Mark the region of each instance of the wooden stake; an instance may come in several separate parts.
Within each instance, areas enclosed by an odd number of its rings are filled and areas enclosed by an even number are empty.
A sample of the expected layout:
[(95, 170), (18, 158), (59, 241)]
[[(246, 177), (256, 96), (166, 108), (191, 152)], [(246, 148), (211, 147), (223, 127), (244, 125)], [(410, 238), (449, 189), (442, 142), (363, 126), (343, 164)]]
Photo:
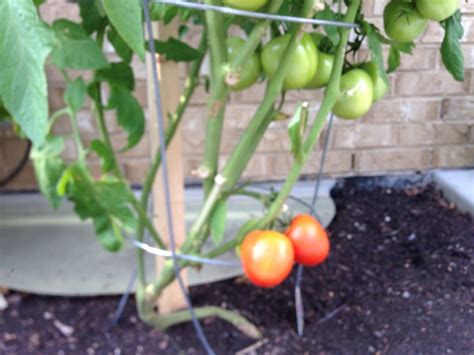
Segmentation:
[[(166, 123), (168, 122), (168, 113), (174, 112), (180, 96), (179, 71), (177, 62), (165, 61), (160, 57), (152, 64), (147, 56), (148, 79), (147, 84), (150, 142), (151, 154), (155, 154), (159, 144), (156, 106), (154, 98), (154, 89), (151, 74), (151, 65), (157, 65), (161, 91), (161, 96), (163, 109), (162, 113)], [(177, 249), (185, 239), (184, 177), (183, 175), (181, 131), (179, 127), (174, 138), (167, 150), (167, 154), (174, 230)], [(162, 181), (162, 170), (160, 169), (157, 175), (152, 191), (154, 204), (153, 209), (155, 225), (166, 244), (168, 238), (166, 218), (165, 199)], [(167, 313), (185, 307), (185, 300), (176, 281), (164, 290), (158, 301), (159, 313)], [(153, 30), (158, 39), (165, 40), (171, 36), (177, 36), (177, 24), (174, 22), (168, 25), (154, 24)], [(156, 260), (157, 272), (160, 272), (165, 260), (158, 256)], [(187, 278), (184, 270), (182, 275), (186, 284)]]

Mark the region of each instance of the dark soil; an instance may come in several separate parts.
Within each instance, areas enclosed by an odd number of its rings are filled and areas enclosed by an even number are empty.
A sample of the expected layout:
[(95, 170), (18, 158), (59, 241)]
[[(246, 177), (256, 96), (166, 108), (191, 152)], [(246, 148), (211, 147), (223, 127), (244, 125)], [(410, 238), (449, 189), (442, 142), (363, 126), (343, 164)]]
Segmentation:
[[(190, 290), (195, 306), (212, 304), (239, 311), (257, 325), (264, 334), (263, 341), (253, 347), (258, 354), (441, 354), (474, 354), (474, 224), (469, 217), (460, 213), (431, 187), (425, 188), (384, 189), (380, 188), (363, 189), (349, 182), (334, 192), (338, 213), (330, 228), (332, 247), (330, 259), (324, 266), (306, 269), (303, 290), (306, 313), (305, 337), (299, 339), (295, 333), (293, 277), (277, 289), (262, 290), (234, 279)], [(190, 323), (178, 326), (163, 334), (144, 325), (138, 320), (132, 299), (128, 304), (118, 326), (111, 328), (111, 318), (118, 301), (118, 297), (83, 298), (42, 297), (11, 292), (7, 297), (10, 307), (0, 314), (0, 354), (174, 354), (180, 351), (190, 354), (203, 354)], [(255, 343), (221, 320), (209, 319), (202, 323), (210, 342), (218, 354), (232, 354)], [(70, 337), (63, 335), (54, 324), (55, 319), (75, 329)]]

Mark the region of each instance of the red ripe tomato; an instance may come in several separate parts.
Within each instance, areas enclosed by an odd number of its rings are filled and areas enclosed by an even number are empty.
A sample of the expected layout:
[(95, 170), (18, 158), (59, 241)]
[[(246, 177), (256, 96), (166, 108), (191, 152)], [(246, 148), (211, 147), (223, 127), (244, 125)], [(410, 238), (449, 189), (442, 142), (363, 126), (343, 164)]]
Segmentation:
[(284, 281), (291, 272), (294, 262), (294, 250), (291, 241), (283, 234), (273, 231), (262, 231), (258, 230), (250, 233), (246, 236), (242, 244), (240, 252), (240, 256), (244, 272), (251, 282), (258, 286), (268, 288), (275, 287)]
[(325, 261), (328, 256), (330, 249), (330, 244), (328, 236), (324, 228), (316, 219), (309, 215), (304, 214), (295, 216), (285, 234), (291, 239), (295, 252), (295, 261), (306, 266), (314, 266), (320, 264)]

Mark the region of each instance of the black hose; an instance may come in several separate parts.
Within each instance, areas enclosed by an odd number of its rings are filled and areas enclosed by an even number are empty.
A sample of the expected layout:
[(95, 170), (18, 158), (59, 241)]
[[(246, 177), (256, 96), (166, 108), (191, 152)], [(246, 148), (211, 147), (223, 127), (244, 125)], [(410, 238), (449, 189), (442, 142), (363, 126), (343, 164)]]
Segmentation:
[(9, 183), (17, 177), (20, 172), (21, 172), (28, 162), (31, 149), (32, 146), (31, 141), (27, 140), (27, 145), (24, 153), (20, 161), (14, 169), (5, 177), (0, 180), (0, 187), (6, 186)]

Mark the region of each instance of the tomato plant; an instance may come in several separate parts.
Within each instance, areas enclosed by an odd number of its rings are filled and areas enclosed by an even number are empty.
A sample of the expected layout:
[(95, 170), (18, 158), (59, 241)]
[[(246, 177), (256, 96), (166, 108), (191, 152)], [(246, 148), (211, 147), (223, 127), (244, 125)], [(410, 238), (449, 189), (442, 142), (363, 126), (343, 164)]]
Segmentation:
[[(32, 143), (32, 157), (39, 188), (56, 209), (66, 198), (73, 204), (79, 218), (91, 221), (99, 242), (104, 248), (115, 251), (123, 246), (125, 233), (135, 233), (136, 240), (143, 242), (147, 231), (156, 247), (168, 249), (147, 211), (150, 193), (161, 165), (161, 152), (153, 154), (139, 199), (127, 179), (118, 155), (137, 145), (145, 134), (145, 113), (134, 93), (136, 84), (131, 63), (142, 61), (153, 46), (163, 61), (185, 62), (189, 70), (182, 93), (174, 109), (168, 112), (169, 123), (163, 143), (168, 145), (173, 141), (197, 88), (201, 85), (208, 96), (203, 159), (195, 177), (202, 180), (204, 203), (179, 249), (180, 253), (210, 258), (216, 257), (242, 244), (241, 257), (245, 272), (254, 283), (267, 287), (275, 286), (284, 280), (292, 268), (295, 249), (297, 261), (309, 265), (322, 262), (330, 248), (323, 230), (308, 217), (297, 217), (289, 230), (294, 246), (287, 236), (269, 230), (279, 218), (285, 202), (316, 147), (319, 135), (331, 111), (342, 118), (352, 119), (365, 115), (374, 101), (381, 98), (389, 86), (388, 74), (400, 66), (402, 54), (410, 54), (416, 44), (411, 42), (422, 34), (429, 18), (439, 21), (445, 35), (440, 50), (444, 65), (456, 80), (464, 81), (464, 61), (460, 43), (463, 33), (461, 14), (454, 1), (392, 0), (384, 9), (384, 29), (389, 38), (363, 14), (362, 0), (346, 0), (341, 14), (334, 12), (334, 1), (300, 0), (224, 0), (225, 6), (302, 18), (327, 19), (345, 22), (346, 26), (339, 28), (327, 25), (304, 26), (298, 21), (293, 23), (226, 15), (214, 11), (204, 12), (161, 4), (124, 0), (76, 0), (80, 21), (59, 19), (50, 24), (41, 18), (44, 0), (1, 0), (0, 5), (0, 88), (1, 116), (6, 116)], [(285, 90), (325, 87), (322, 100), (312, 107), (309, 102), (301, 103), (288, 123), (292, 162), (286, 179), (278, 191), (257, 196), (239, 183), (262, 138), (275, 118), (284, 117)], [(152, 326), (163, 329), (190, 318), (188, 314), (162, 316), (155, 312), (156, 301), (176, 277), (173, 261), (166, 262), (156, 277), (147, 275), (144, 260), (144, 251), (140, 249), (137, 254), (138, 279), (136, 301), (139, 317)], [(260, 77), (261, 68), (267, 89), (257, 98), (259, 103), (234, 147), (225, 160), (221, 159), (223, 127), (231, 90), (246, 90)], [(239, 194), (256, 197), (264, 206), (262, 214), (240, 225), (231, 240), (225, 240), (228, 198)], [(55, 67), (66, 83), (63, 107), (52, 113), (49, 107), (45, 63)], [(178, 22), (179, 28), (170, 27), (170, 38), (144, 41), (143, 11), (151, 10), (152, 17), (163, 25)], [(79, 128), (80, 113), (87, 109), (96, 122), (98, 137), (91, 141), (86, 140)], [(118, 148), (109, 128), (109, 115), (116, 120), (119, 128), (128, 139)], [(351, 60), (361, 48), (368, 49), (369, 63), (357, 69)], [(72, 130), (70, 134), (62, 134), (53, 129), (57, 121), (67, 119)], [(76, 153), (71, 159), (64, 160), (65, 143), (71, 137)], [(202, 36), (197, 45), (186, 43), (186, 34), (191, 28)], [(91, 171), (90, 161), (100, 162), (100, 177)], [(214, 249), (205, 252), (202, 247), (209, 238), (215, 244)], [(180, 260), (180, 268), (197, 266), (193, 261)], [(206, 314), (220, 315), (215, 306), (204, 310)], [(236, 30), (246, 35), (245, 39), (232, 37)], [(388, 61), (384, 64), (383, 49), (389, 50)], [(111, 46), (115, 51), (113, 58), (107, 55)], [(206, 5), (216, 5), (216, 1), (204, 0)], [(237, 323), (245, 320), (234, 314)], [(314, 117), (308, 115), (317, 107)]]
[(227, 6), (243, 10), (252, 11), (256, 11), (260, 9), (268, 3), (268, 0), (223, 0), (223, 3)]
[[(316, 73), (318, 65), (318, 56), (316, 47), (313, 41), (309, 35), (304, 34), (301, 39), (295, 50), (292, 54), (290, 60), (289, 69), (284, 79), (283, 88), (287, 90), (302, 88), (307, 85)], [(288, 45), (290, 39), (290, 35), (285, 35), (273, 39), (263, 47), (261, 56), (262, 66), (265, 73), (269, 78), (273, 77), (277, 71), (283, 54)]]
[(411, 42), (417, 38), (425, 32), (427, 25), (427, 19), (422, 16), (415, 7), (413, 3), (402, 0), (393, 0), (385, 6), (383, 17), (384, 17), (384, 26), (386, 34), (393, 40), (396, 42), (404, 43)]
[(364, 63), (363, 68), (370, 76), (372, 80), (374, 90), (373, 91), (373, 102), (380, 100), (385, 94), (388, 89), (388, 86), (381, 76), (378, 69), (377, 64), (372, 61)]
[(353, 119), (361, 117), (368, 112), (372, 104), (374, 95), (374, 88), (371, 77), (363, 69), (353, 69), (341, 76), (341, 93), (339, 98), (333, 108), (334, 114), (343, 119)]
[(292, 243), (285, 235), (274, 231), (261, 231), (257, 230), (250, 233), (244, 239), (240, 251), (240, 256), (244, 272), (251, 282), (258, 286), (269, 288), (277, 286), (284, 281), (291, 272), (295, 259), (295, 255)]
[[(260, 76), (261, 68), (260, 59), (257, 53), (253, 53), (250, 57), (242, 66), (239, 76), (238, 80), (235, 84), (229, 85), (231, 89), (236, 91), (243, 90), (253, 85), (257, 81)], [(233, 60), (245, 44), (245, 40), (241, 38), (237, 37), (229, 37), (226, 41), (227, 49), (227, 53), (229, 60)]]
[(285, 233), (290, 239), (293, 245), (295, 252), (295, 260), (296, 262), (306, 266), (313, 266), (318, 265), (325, 261), (329, 254), (330, 248), (330, 243), (327, 233), (322, 225), (313, 217), (307, 214), (303, 214), (295, 217), (291, 222), (289, 227)]
[(446, 19), (454, 14), (458, 8), (458, 0), (416, 0), (416, 8), (424, 18), (429, 19), (435, 21), (442, 21)]

